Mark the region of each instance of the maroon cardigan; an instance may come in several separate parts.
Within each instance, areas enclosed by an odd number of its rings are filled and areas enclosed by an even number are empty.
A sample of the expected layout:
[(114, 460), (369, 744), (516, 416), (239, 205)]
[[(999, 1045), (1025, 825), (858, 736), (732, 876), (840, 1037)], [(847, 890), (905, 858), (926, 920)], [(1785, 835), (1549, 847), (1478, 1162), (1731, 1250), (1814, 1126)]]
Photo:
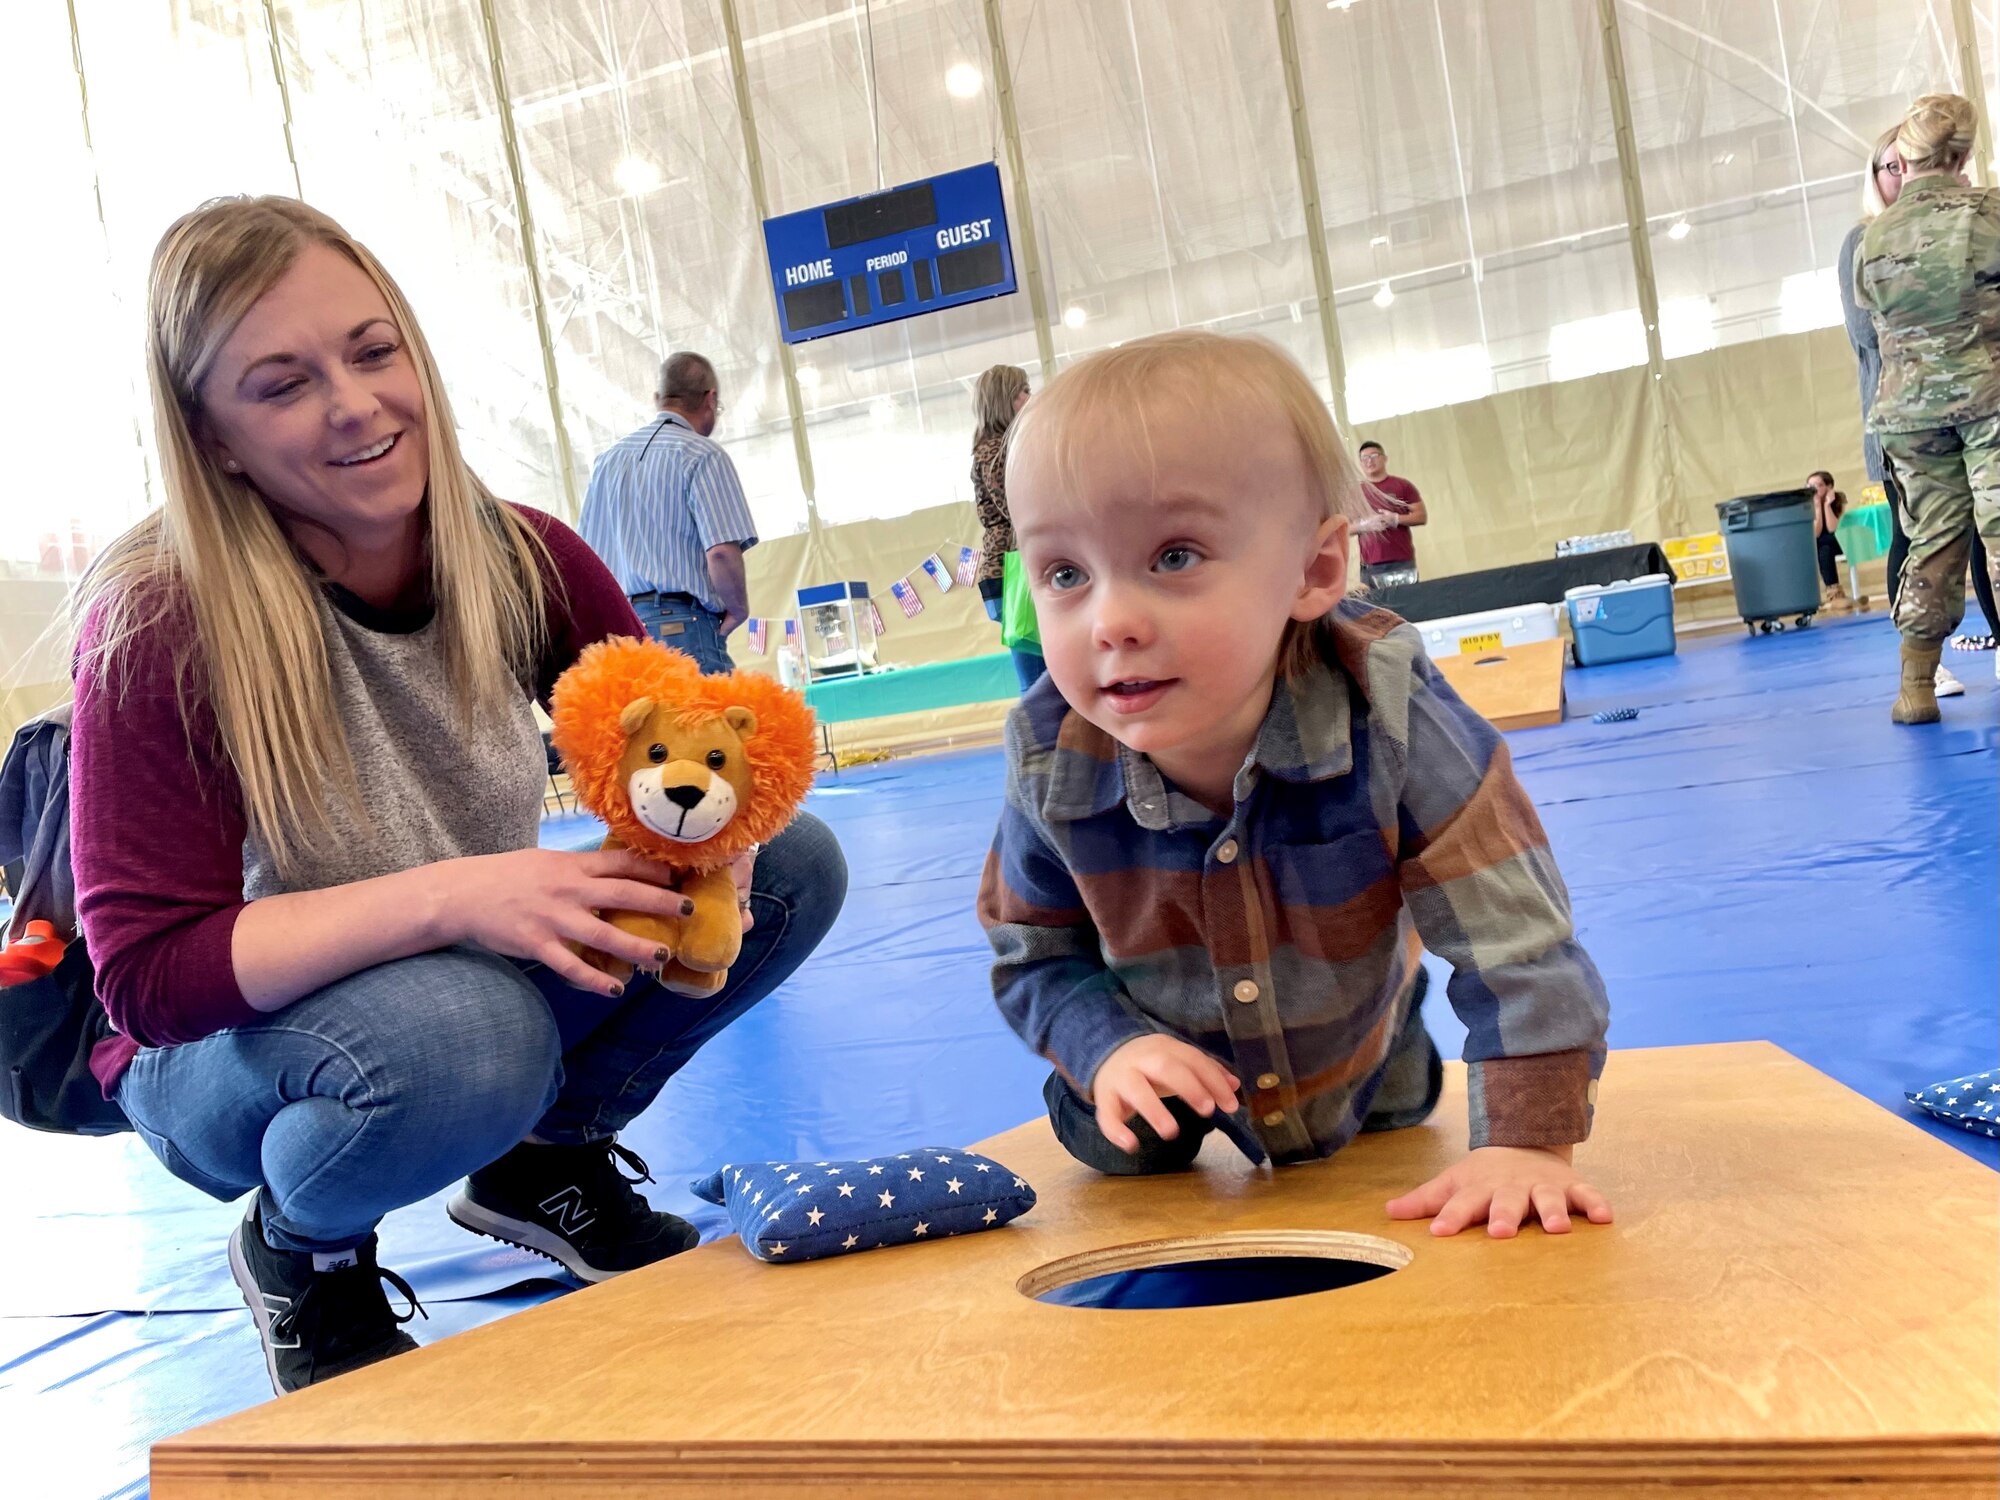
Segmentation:
[[(133, 646), (113, 679), (92, 664), (76, 671), (71, 773), (72, 854), (79, 917), (95, 967), (97, 993), (117, 1032), (97, 1044), (90, 1065), (108, 1098), (139, 1047), (182, 1044), (261, 1017), (244, 999), (232, 962), (232, 931), (243, 908), (243, 847), (248, 827), (239, 785), (220, 743), (211, 709), (197, 700), (192, 723), (184, 725), (172, 677), (174, 656), (193, 632), (191, 617), (183, 609)], [(546, 542), (555, 569), (548, 585), (547, 645), (535, 672), (535, 697), (545, 705), (555, 679), (588, 644), (611, 635), (643, 636), (644, 630), (609, 571), (572, 530), (543, 512), (515, 506)], [(86, 621), (81, 647), (97, 639), (98, 619)], [(421, 626), (422, 616), (399, 622), (404, 629)]]

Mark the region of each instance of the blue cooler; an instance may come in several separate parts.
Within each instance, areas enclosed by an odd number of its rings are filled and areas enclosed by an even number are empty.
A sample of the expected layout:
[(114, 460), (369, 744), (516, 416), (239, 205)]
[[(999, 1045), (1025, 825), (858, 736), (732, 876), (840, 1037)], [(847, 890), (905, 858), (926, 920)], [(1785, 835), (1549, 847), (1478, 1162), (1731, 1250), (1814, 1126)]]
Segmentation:
[(1655, 574), (1632, 580), (1576, 588), (1566, 591), (1565, 600), (1571, 626), (1577, 663), (1585, 667), (1674, 654), (1676, 645), (1673, 611), (1673, 580), (1669, 575)]

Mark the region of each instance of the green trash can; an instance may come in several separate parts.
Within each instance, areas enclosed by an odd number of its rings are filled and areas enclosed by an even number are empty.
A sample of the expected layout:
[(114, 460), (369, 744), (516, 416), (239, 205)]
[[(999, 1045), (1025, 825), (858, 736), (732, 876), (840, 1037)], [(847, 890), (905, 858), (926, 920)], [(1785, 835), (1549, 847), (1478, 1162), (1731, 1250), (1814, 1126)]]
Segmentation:
[(1717, 504), (1719, 527), (1725, 539), (1736, 602), (1745, 626), (1753, 632), (1781, 629), (1784, 617), (1793, 617), (1799, 626), (1809, 625), (1821, 602), (1813, 524), (1813, 504), (1810, 490), (1800, 489), (1734, 498)]

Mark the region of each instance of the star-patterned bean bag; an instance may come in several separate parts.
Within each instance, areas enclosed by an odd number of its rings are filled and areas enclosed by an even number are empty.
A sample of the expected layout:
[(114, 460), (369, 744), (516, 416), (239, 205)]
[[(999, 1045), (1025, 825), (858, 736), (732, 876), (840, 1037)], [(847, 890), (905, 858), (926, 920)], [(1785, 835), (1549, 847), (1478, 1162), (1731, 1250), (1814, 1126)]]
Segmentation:
[(1906, 1095), (1910, 1103), (1941, 1121), (1990, 1137), (2000, 1137), (2000, 1067), (1935, 1085)]
[(691, 1186), (697, 1196), (726, 1208), (744, 1246), (756, 1258), (770, 1262), (808, 1260), (943, 1238), (998, 1227), (1033, 1208), (1037, 1198), (1026, 1181), (992, 1159), (955, 1148), (928, 1147), (900, 1154), (857, 1161), (729, 1164)]

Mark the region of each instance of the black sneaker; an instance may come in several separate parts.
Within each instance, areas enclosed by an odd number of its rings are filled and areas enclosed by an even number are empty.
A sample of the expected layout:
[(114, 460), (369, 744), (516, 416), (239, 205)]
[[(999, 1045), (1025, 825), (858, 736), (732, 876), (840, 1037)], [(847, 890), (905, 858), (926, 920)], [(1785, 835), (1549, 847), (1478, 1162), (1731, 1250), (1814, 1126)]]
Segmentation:
[[(672, 1214), (654, 1211), (633, 1185), (652, 1181), (644, 1162), (633, 1152), (608, 1139), (579, 1146), (523, 1143), (468, 1177), (466, 1186), (447, 1206), (447, 1214), (460, 1226), (554, 1259), (582, 1281), (600, 1282), (693, 1248), (700, 1238), (694, 1226)], [(621, 1160), (639, 1175), (628, 1179), (617, 1167)]]
[[(260, 1200), (253, 1200), (251, 1211), (230, 1235), (229, 1266), (256, 1323), (274, 1389), (280, 1395), (419, 1347), (399, 1326), (423, 1311), (407, 1281), (376, 1264), (377, 1237), (372, 1234), (352, 1250), (316, 1253), (272, 1249), (263, 1236)], [(385, 1280), (410, 1302), (410, 1313), (394, 1315), (382, 1286)]]

